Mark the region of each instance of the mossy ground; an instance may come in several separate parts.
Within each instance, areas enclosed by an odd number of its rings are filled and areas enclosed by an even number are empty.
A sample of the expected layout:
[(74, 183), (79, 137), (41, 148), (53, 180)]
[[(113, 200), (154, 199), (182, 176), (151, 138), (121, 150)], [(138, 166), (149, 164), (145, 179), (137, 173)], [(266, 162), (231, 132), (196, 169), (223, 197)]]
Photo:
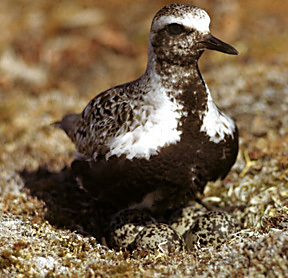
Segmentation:
[[(133, 254), (126, 252), (116, 252), (101, 245), (101, 211), (87, 193), (77, 187), (69, 172), (69, 165), (73, 158), (74, 147), (62, 131), (53, 128), (51, 124), (69, 112), (80, 112), (94, 95), (112, 86), (132, 80), (140, 75), (145, 69), (148, 33), (152, 18), (158, 9), (172, 1), (131, 1), (53, 1), (1, 0), (0, 5), (1, 13), (0, 63), (0, 277), (161, 277), (165, 276), (178, 277), (285, 277), (288, 272), (288, 214), (288, 93), (287, 18), (288, 6), (286, 1), (207, 1), (192, 1), (197, 5), (207, 10), (212, 19), (211, 28), (213, 34), (236, 47), (241, 55), (237, 57), (216, 53), (205, 53), (200, 62), (200, 67), (217, 105), (236, 120), (240, 133), (240, 152), (237, 162), (225, 181), (208, 184), (203, 199), (221, 207), (240, 206), (232, 214), (243, 224), (243, 230), (230, 242), (217, 249), (212, 248), (167, 255), (138, 251)], [(191, 1), (177, 1), (185, 4)]]

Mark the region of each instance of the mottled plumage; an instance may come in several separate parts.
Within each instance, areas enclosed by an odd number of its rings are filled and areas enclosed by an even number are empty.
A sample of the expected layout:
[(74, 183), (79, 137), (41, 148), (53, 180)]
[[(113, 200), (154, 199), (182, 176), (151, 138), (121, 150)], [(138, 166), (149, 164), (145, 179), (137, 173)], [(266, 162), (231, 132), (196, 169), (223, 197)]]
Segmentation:
[(100, 202), (109, 203), (117, 208), (147, 208), (158, 212), (185, 206), (188, 200), (195, 198), (197, 192), (202, 192), (207, 182), (225, 177), (234, 163), (238, 152), (238, 134), (236, 125), (231, 119), (217, 108), (201, 75), (197, 64), (198, 60), (205, 49), (212, 49), (230, 54), (239, 54), (235, 49), (212, 36), (209, 31), (210, 18), (205, 11), (194, 6), (175, 4), (164, 7), (153, 18), (149, 39), (149, 48), (147, 69), (139, 79), (110, 89), (101, 93), (91, 100), (82, 113), (65, 116), (59, 125), (68, 135), (74, 143), (81, 156), (72, 163), (72, 168), (78, 181)]

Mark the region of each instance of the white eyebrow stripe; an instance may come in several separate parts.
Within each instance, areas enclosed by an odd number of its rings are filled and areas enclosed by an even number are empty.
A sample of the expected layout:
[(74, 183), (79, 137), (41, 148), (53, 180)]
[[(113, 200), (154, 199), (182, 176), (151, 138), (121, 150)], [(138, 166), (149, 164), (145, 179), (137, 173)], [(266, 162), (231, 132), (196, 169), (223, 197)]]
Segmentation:
[(194, 17), (189, 14), (183, 15), (183, 17), (176, 17), (171, 15), (167, 16), (163, 16), (155, 21), (153, 24), (153, 31), (156, 31), (162, 28), (166, 25), (174, 23), (180, 24), (190, 28), (193, 28), (199, 31), (205, 33), (210, 32), (209, 27), (210, 23), (210, 19), (207, 13), (206, 14), (205, 12), (206, 16), (200, 16)]

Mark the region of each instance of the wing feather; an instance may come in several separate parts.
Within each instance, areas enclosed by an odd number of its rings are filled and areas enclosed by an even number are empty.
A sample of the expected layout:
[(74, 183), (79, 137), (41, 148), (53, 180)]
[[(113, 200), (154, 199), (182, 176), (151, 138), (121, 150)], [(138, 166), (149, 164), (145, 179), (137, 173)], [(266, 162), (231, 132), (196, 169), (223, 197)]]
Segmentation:
[(114, 136), (115, 136), (120, 129), (124, 129), (128, 122), (133, 121), (133, 110), (129, 88), (132, 88), (128, 84), (124, 84), (103, 92), (92, 99), (85, 108), (81, 114), (72, 114), (64, 116), (62, 120), (58, 126), (65, 131), (75, 145), (78, 152), (89, 158), (94, 158), (94, 161), (100, 155), (104, 155), (108, 151), (107, 142)]

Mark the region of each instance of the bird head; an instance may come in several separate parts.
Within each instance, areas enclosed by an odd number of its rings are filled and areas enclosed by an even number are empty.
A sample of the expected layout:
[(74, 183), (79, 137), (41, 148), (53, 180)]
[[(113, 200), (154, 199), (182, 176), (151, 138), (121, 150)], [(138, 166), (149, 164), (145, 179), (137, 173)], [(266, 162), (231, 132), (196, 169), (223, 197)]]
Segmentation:
[(209, 29), (210, 18), (205, 11), (195, 6), (178, 4), (173, 4), (163, 7), (155, 16), (152, 23), (149, 41), (149, 51), (153, 53), (152, 55), (149, 53), (150, 56), (154, 56), (160, 62), (166, 62), (170, 64), (188, 65), (198, 60), (204, 50), (208, 49), (234, 55), (238, 54), (237, 50), (230, 45), (212, 36)]

